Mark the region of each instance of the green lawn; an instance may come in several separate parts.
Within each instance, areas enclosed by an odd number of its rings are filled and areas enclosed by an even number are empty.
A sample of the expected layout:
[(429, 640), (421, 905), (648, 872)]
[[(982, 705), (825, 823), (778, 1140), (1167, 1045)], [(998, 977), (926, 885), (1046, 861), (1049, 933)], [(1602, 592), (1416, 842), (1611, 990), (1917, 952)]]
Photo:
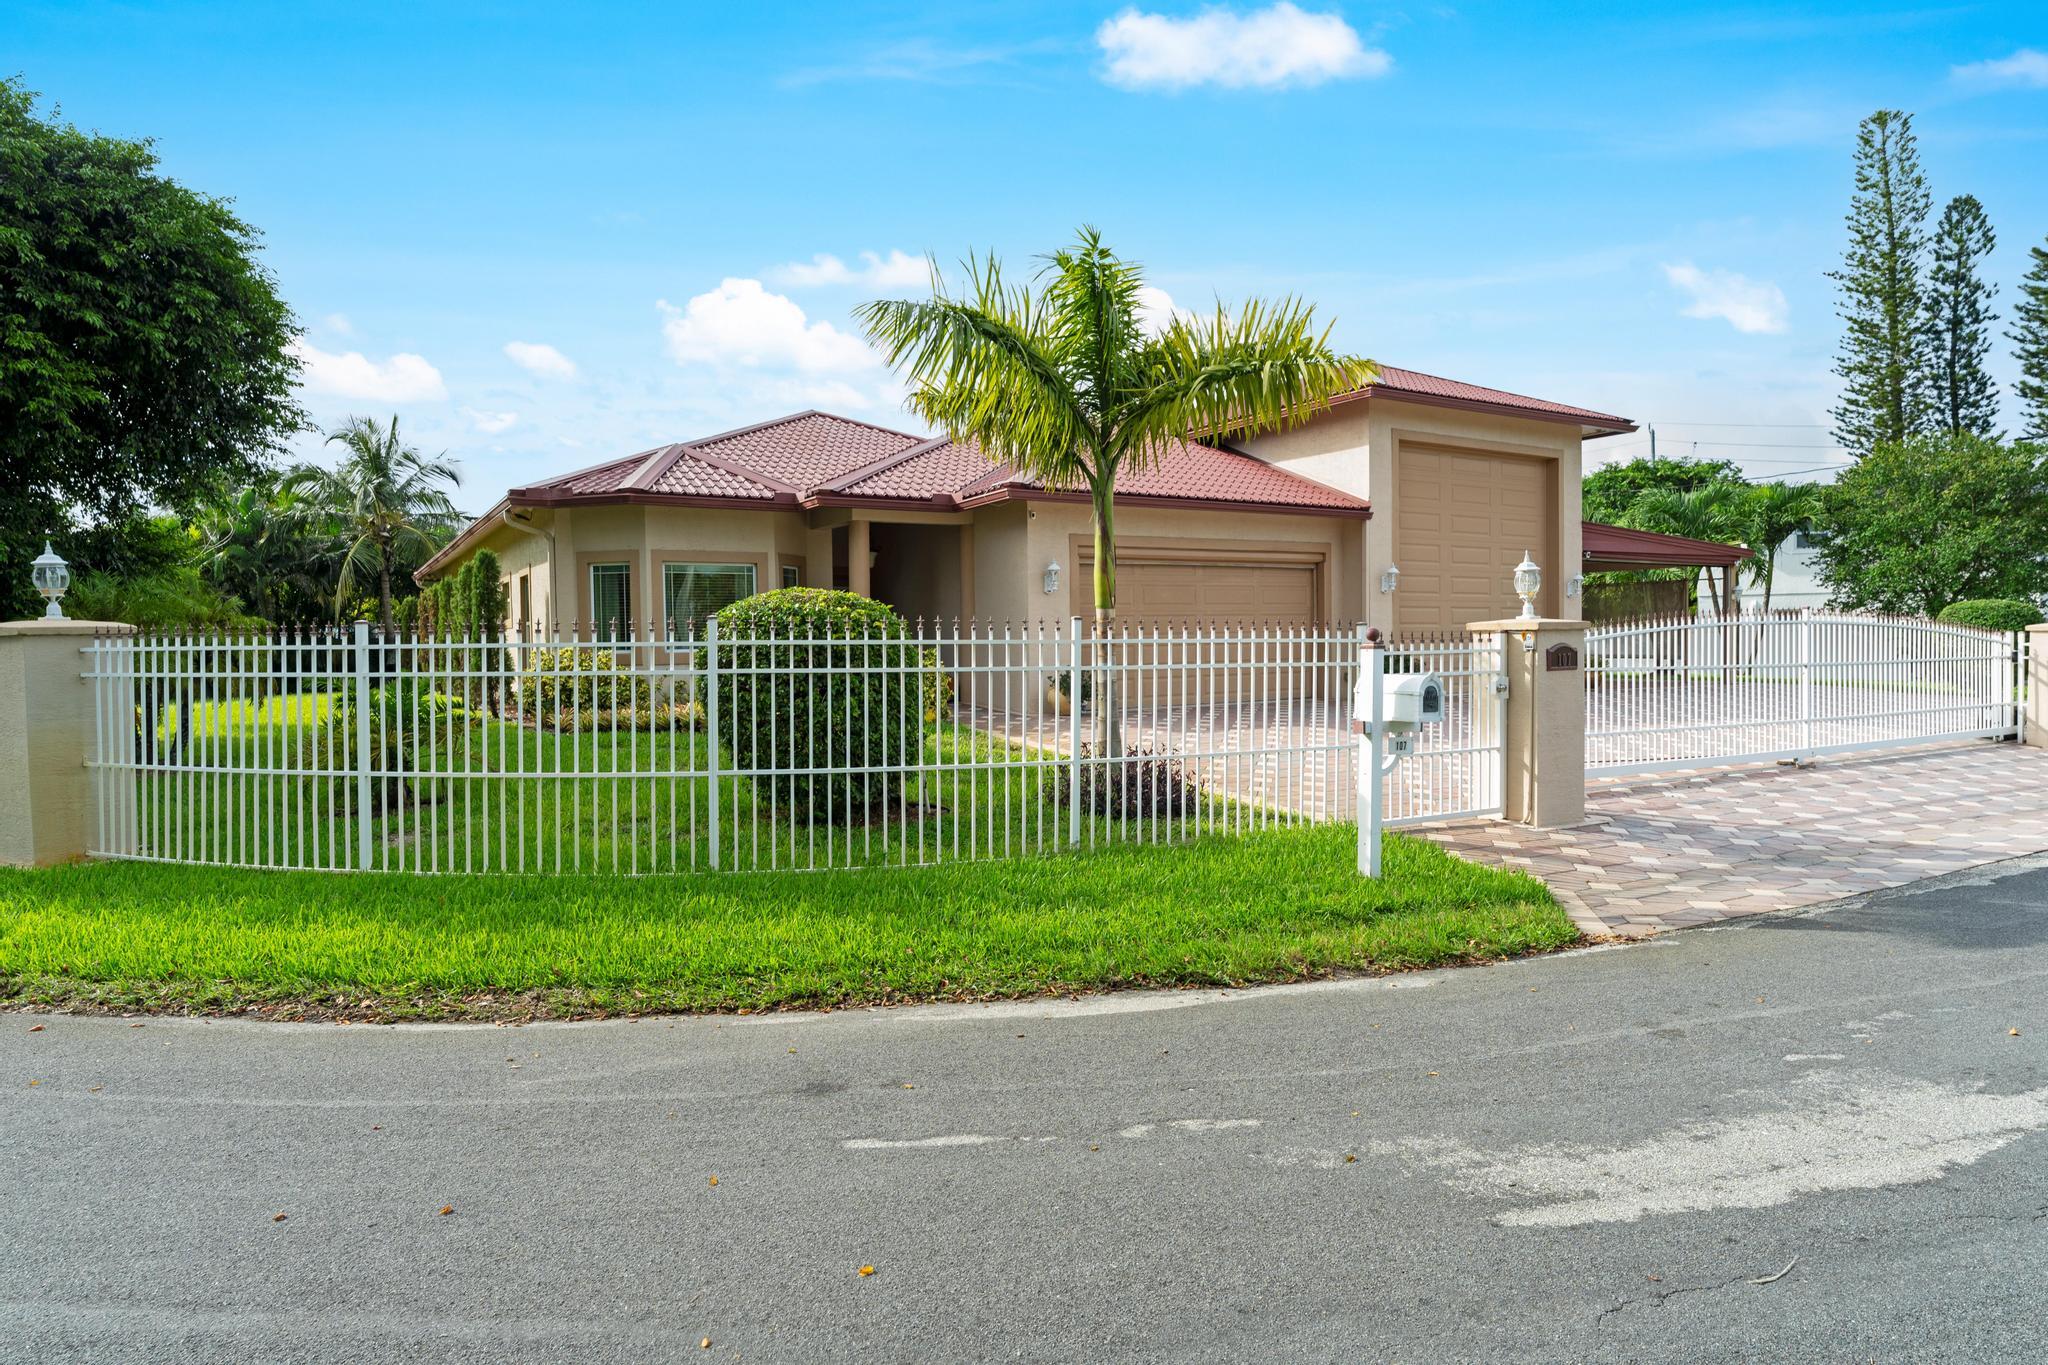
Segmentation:
[(16, 1005), (258, 1012), (277, 1017), (570, 1017), (625, 1012), (821, 1006), (920, 999), (976, 999), (1140, 985), (1221, 985), (1476, 962), (1560, 947), (1578, 936), (1539, 881), (1461, 862), (1423, 842), (1389, 836), (1384, 880), (1368, 883), (1353, 872), (1354, 828), (1331, 824), (1046, 857), (911, 869), (651, 878), (468, 876), (241, 871), (128, 863), (93, 864), (43, 871), (0, 871), (0, 1000)]

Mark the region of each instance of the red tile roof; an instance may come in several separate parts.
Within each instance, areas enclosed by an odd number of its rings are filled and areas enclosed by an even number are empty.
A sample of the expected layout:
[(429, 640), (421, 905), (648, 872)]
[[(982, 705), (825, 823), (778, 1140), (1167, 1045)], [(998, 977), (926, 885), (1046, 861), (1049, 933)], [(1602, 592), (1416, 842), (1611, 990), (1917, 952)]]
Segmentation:
[[(823, 413), (807, 412), (704, 439), (661, 447), (513, 491), (507, 501), (523, 505), (680, 499), (780, 505), (836, 505), (874, 501), (930, 504), (951, 509), (1019, 496), (1059, 497), (1079, 495), (1072, 490), (1047, 490), (1037, 481), (1017, 475), (973, 445), (915, 436)], [(1176, 441), (1154, 465), (1119, 479), (1118, 495), (1190, 504), (1259, 506), (1355, 515), (1369, 513), (1369, 503), (1234, 450)]]
[[(1324, 511), (1353, 514), (1370, 508), (1367, 501), (1234, 450), (1187, 442), (1172, 442), (1145, 468), (1122, 473), (1115, 488), (1119, 497)], [(963, 505), (974, 505), (1014, 491), (1044, 493), (1043, 483), (982, 459), (990, 475), (960, 495)], [(1080, 490), (1054, 490), (1078, 495)]]
[(1627, 418), (1391, 366), (1381, 366), (1378, 381), (1336, 401), (1380, 395), (1393, 399), (1497, 411), (1544, 420), (1571, 421), (1607, 434), (1636, 430)]

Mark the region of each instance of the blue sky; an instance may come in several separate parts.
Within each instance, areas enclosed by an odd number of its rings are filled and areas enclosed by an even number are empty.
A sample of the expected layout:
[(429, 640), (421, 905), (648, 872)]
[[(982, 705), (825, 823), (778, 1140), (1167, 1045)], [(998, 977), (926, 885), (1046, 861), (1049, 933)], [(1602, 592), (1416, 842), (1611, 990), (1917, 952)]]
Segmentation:
[[(1297, 292), (1334, 320), (1339, 343), (1382, 361), (1624, 413), (1657, 424), (1663, 450), (1738, 457), (1756, 475), (1788, 474), (1839, 460), (1825, 429), (1838, 327), (1826, 272), (1840, 257), (1855, 122), (1879, 105), (1913, 110), (1935, 199), (1975, 192), (1997, 227), (2001, 312), (2048, 220), (2048, 9), (2019, 3), (1885, 9), (1856, 4), (1765, 7), (1243, 4), (857, 5), (151, 5), (15, 0), (0, 17), (0, 63), (81, 125), (156, 141), (169, 174), (234, 203), (265, 235), (267, 261), (306, 328), (307, 408), (318, 422), (396, 410), (415, 439), (462, 461), (472, 507), (518, 482), (811, 405), (913, 427), (847, 316), (858, 300), (908, 288), (901, 257), (992, 249), (1017, 266), (1094, 222), (1179, 305)], [(1622, 457), (1647, 447), (1640, 437), (1601, 444)]]

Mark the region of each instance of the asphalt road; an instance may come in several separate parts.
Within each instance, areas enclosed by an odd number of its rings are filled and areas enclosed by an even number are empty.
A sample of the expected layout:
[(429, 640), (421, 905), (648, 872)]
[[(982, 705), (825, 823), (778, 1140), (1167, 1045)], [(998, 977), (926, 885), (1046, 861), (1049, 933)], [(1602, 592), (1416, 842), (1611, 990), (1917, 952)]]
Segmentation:
[(1712, 1360), (2041, 1360), (2048, 1352), (2048, 867), (2040, 860), (1811, 913), (1488, 969), (1245, 993), (1124, 996), (1070, 1003), (513, 1028), (320, 1026), (0, 1016), (0, 1359), (10, 1360)]

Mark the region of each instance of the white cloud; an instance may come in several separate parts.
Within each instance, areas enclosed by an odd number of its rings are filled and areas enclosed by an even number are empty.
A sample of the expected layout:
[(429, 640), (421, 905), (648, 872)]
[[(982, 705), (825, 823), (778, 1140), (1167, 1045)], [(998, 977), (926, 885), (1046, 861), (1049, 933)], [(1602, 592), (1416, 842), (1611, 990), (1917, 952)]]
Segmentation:
[(351, 320), (345, 314), (337, 312), (325, 315), (322, 320), (323, 325), (332, 332), (341, 336), (352, 336), (355, 330)]
[(1147, 333), (1155, 334), (1163, 332), (1175, 316), (1193, 318), (1193, 313), (1177, 306), (1167, 291), (1152, 285), (1144, 285), (1139, 288), (1138, 305), (1139, 322)]
[(505, 344), (502, 352), (517, 365), (531, 373), (544, 378), (573, 379), (579, 373), (576, 364), (556, 348), (548, 344), (513, 341)]
[(2005, 58), (1953, 66), (1950, 71), (1951, 78), (1961, 83), (1988, 88), (2048, 88), (2048, 54), (2036, 49), (2020, 48)]
[(1741, 333), (1781, 333), (1787, 329), (1789, 305), (1780, 287), (1768, 281), (1753, 281), (1737, 273), (1722, 271), (1703, 271), (1689, 262), (1663, 265), (1668, 282), (1690, 295), (1692, 300), (1683, 311), (1683, 316), (1705, 319), (1723, 318)]
[(657, 305), (665, 317), (662, 327), (670, 356), (681, 364), (706, 363), (722, 367), (793, 370), (807, 375), (860, 372), (879, 365), (879, 358), (863, 341), (823, 321), (809, 321), (801, 307), (787, 297), (766, 291), (759, 279), (727, 278), (715, 290), (693, 297), (680, 309), (662, 299)]
[(411, 353), (398, 353), (383, 361), (372, 361), (360, 352), (329, 353), (298, 339), (289, 348), (301, 363), (301, 381), (310, 392), (348, 399), (392, 403), (446, 399), (447, 393), (440, 372), (422, 356)]
[(1316, 85), (1335, 78), (1384, 76), (1392, 67), (1389, 54), (1366, 46), (1357, 32), (1337, 13), (1312, 14), (1282, 0), (1268, 7), (1242, 14), (1219, 6), (1182, 19), (1128, 8), (1100, 25), (1095, 37), (1107, 60), (1106, 77), (1111, 83), (1129, 88), (1161, 87), (1175, 89), (1206, 84), (1228, 87)]
[(486, 434), (498, 434), (506, 431), (516, 424), (518, 417), (517, 412), (488, 412), (465, 407), (460, 410), (477, 431)]
[(893, 249), (885, 257), (870, 251), (860, 252), (860, 266), (851, 267), (834, 255), (819, 253), (808, 263), (791, 263), (778, 267), (772, 272), (778, 282), (795, 287), (856, 284), (878, 288), (915, 287), (929, 282), (929, 267), (924, 259)]

